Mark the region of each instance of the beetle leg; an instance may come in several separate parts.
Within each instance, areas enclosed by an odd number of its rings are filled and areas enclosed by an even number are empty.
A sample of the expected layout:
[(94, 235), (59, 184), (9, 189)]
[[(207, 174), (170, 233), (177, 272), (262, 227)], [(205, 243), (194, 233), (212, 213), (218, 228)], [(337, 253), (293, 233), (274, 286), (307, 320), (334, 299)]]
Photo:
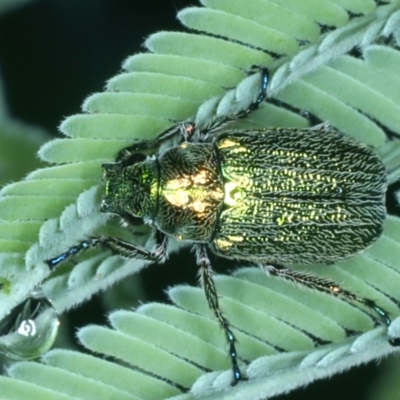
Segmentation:
[(312, 275), (291, 270), (285, 267), (278, 265), (263, 265), (262, 269), (266, 272), (279, 277), (302, 285), (318, 291), (327, 293), (336, 296), (340, 296), (351, 301), (360, 303), (373, 310), (388, 327), (391, 323), (391, 320), (387, 312), (381, 308), (372, 300), (358, 296), (357, 295), (342, 288), (334, 282), (316, 277)]
[(218, 295), (212, 275), (213, 275), (212, 267), (207, 252), (205, 245), (197, 245), (196, 250), (197, 262), (199, 269), (201, 284), (204, 290), (208, 305), (214, 313), (225, 334), (229, 347), (229, 354), (231, 361), (234, 380), (233, 385), (243, 379), (242, 374), (237, 363), (237, 353), (235, 345), (236, 340), (232, 332), (231, 332), (229, 323), (222, 313), (219, 306)]
[(158, 149), (161, 144), (165, 141), (173, 137), (174, 135), (185, 136), (185, 123), (178, 123), (167, 129), (154, 139), (152, 140), (147, 140), (139, 141), (119, 151), (116, 157), (116, 162), (122, 162), (129, 158), (133, 153), (138, 152), (145, 151), (154, 150)]
[(212, 125), (199, 132), (196, 129), (196, 125), (192, 122), (187, 121), (176, 124), (162, 132), (158, 137), (152, 140), (148, 140), (140, 141), (121, 150), (116, 157), (116, 162), (122, 162), (131, 157), (133, 153), (158, 149), (162, 143), (176, 135), (183, 141), (190, 141), (192, 137), (196, 134), (199, 141), (204, 141), (208, 134), (215, 130), (218, 130), (221, 126), (240, 118), (243, 118), (258, 108), (261, 103), (265, 100), (268, 81), (268, 69), (264, 67), (253, 65), (250, 70), (249, 74), (261, 72), (261, 82), (259, 95), (255, 101), (245, 110), (241, 110), (236, 114), (219, 118), (216, 119)]
[(249, 114), (258, 108), (261, 103), (265, 100), (268, 81), (268, 69), (260, 66), (253, 65), (249, 73), (251, 74), (260, 71), (261, 73), (261, 82), (259, 95), (255, 101), (245, 110), (241, 110), (236, 114), (219, 118), (216, 119), (212, 125), (201, 131), (197, 131), (195, 123), (187, 121), (176, 124), (166, 130), (153, 140), (143, 141), (136, 143), (121, 150), (116, 157), (116, 162), (120, 162), (125, 160), (131, 156), (134, 152), (146, 151), (159, 148), (162, 143), (176, 135), (183, 141), (190, 141), (195, 134), (197, 138), (193, 141), (204, 141), (208, 134), (228, 123), (240, 118), (244, 118)]
[(241, 110), (235, 114), (227, 116), (222, 117), (216, 120), (210, 129), (211, 130), (220, 128), (220, 126), (238, 119), (247, 117), (247, 115), (256, 110), (263, 101), (265, 100), (269, 78), (269, 71), (267, 68), (257, 65), (252, 65), (247, 75), (251, 75), (260, 72), (261, 78), (261, 82), (258, 96), (256, 100), (249, 105), (247, 109)]
[(46, 262), (51, 269), (53, 269), (63, 262), (68, 260), (72, 257), (86, 250), (96, 247), (102, 247), (110, 250), (114, 254), (120, 255), (125, 257), (156, 262), (164, 262), (167, 254), (168, 238), (167, 236), (157, 231), (156, 237), (157, 243), (154, 250), (150, 251), (144, 248), (123, 240), (116, 238), (104, 236), (100, 236), (92, 237), (79, 243), (79, 244), (70, 248), (65, 252), (53, 258), (46, 260)]
[[(241, 110), (236, 113), (232, 115), (217, 116), (205, 127), (200, 128), (202, 129), (196, 128), (194, 131), (196, 136), (194, 141), (201, 142), (206, 141), (209, 134), (213, 134), (219, 132), (226, 127), (229, 123), (236, 121), (235, 120), (247, 117), (251, 112), (255, 111), (264, 100), (265, 101), (268, 82), (268, 78), (269, 74), (268, 69), (263, 67), (253, 65), (249, 73), (250, 74), (258, 72), (262, 73), (261, 74), (261, 79), (260, 90), (257, 99), (250, 104), (247, 109)], [(194, 128), (196, 126), (193, 124)]]

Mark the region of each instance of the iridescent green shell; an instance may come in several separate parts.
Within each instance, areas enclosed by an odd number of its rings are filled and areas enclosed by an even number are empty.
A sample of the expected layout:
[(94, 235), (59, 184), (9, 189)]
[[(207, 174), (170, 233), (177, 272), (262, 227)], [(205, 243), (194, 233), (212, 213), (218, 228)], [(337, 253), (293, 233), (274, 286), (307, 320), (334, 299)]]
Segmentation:
[(218, 138), (216, 146), (225, 189), (225, 205), (219, 217), (219, 223), (212, 241), (215, 252), (225, 257), (275, 263), (330, 263), (362, 251), (374, 242), (381, 234), (385, 218), (386, 171), (378, 155), (366, 145), (331, 129), (321, 131), (306, 129), (264, 129), (256, 131), (225, 134)]
[(330, 128), (318, 129), (286, 129), (270, 128), (248, 131), (224, 131), (208, 143), (182, 143), (132, 165), (125, 166), (121, 163), (105, 164), (104, 169), (107, 181), (102, 210), (118, 214), (124, 218), (139, 217), (159, 230), (182, 241), (208, 243), (214, 252), (224, 257), (266, 263), (292, 264), (301, 263), (329, 263), (354, 255), (371, 245), (381, 234), (385, 218), (386, 171), (378, 155), (366, 145)]

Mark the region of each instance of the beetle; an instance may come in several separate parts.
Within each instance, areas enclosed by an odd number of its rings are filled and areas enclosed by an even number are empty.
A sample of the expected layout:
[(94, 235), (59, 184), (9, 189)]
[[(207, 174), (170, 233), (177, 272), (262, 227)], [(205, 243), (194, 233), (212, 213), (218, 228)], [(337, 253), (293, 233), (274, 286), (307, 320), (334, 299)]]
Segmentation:
[[(208, 249), (221, 257), (260, 265), (267, 273), (325, 292), (359, 302), (372, 309), (389, 325), (391, 321), (387, 313), (372, 301), (347, 291), (333, 282), (288, 269), (285, 264), (314, 263), (329, 264), (354, 255), (369, 247), (382, 233), (386, 213), (385, 196), (387, 184), (385, 167), (377, 154), (366, 145), (339, 132), (326, 124), (307, 129), (289, 128), (236, 129), (229, 123), (254, 111), (265, 100), (268, 80), (268, 70), (259, 68), (261, 81), (259, 97), (246, 109), (240, 111), (233, 116), (215, 120), (206, 128), (200, 129), (192, 122), (182, 122), (165, 131), (156, 140), (139, 142), (121, 150), (114, 162), (102, 164), (105, 183), (105, 190), (99, 211), (117, 215), (127, 225), (135, 225), (140, 221), (153, 227), (156, 243), (155, 248), (149, 250), (118, 238), (102, 236), (88, 238), (65, 252), (46, 261), (51, 269), (83, 250), (101, 246), (123, 256), (161, 263), (166, 261), (168, 240), (172, 237), (189, 245), (195, 250), (201, 281), (208, 304), (224, 331), (229, 347), (234, 384), (244, 378), (238, 366), (235, 339), (228, 321), (221, 311), (208, 254)], [(178, 144), (160, 150), (160, 146), (178, 135)]]

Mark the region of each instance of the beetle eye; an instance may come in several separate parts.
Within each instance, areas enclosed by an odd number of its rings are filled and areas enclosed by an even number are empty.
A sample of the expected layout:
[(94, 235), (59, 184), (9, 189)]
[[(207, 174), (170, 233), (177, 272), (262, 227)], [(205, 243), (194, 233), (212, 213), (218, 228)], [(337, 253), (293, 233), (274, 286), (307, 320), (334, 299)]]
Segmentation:
[(107, 212), (108, 208), (109, 208), (107, 203), (106, 203), (104, 199), (101, 202), (100, 207), (100, 211), (103, 212)]
[(139, 217), (132, 216), (131, 214), (125, 213), (122, 215), (122, 219), (127, 223), (130, 225), (137, 226), (143, 225), (144, 223), (143, 219)]
[(144, 161), (147, 157), (145, 154), (141, 153), (132, 153), (122, 161), (122, 164), (126, 166), (128, 166), (136, 164)]

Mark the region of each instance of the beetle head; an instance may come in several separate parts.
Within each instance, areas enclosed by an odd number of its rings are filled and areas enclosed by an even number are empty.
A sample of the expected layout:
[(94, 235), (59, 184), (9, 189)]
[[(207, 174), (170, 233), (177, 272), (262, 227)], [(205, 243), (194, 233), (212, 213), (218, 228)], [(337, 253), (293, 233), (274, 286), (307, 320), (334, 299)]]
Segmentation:
[(158, 174), (156, 162), (150, 159), (143, 161), (130, 164), (123, 162), (108, 163), (102, 165), (104, 179), (106, 184), (104, 197), (101, 204), (100, 211), (104, 212), (117, 214), (126, 219), (126, 217), (137, 217), (145, 219), (150, 219), (154, 216), (157, 201), (158, 181)]

